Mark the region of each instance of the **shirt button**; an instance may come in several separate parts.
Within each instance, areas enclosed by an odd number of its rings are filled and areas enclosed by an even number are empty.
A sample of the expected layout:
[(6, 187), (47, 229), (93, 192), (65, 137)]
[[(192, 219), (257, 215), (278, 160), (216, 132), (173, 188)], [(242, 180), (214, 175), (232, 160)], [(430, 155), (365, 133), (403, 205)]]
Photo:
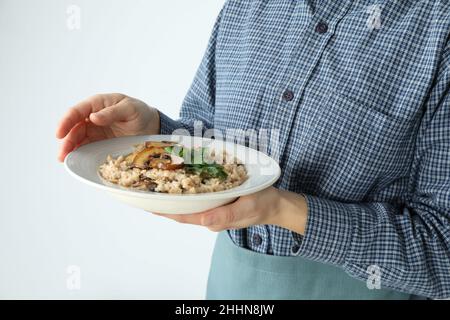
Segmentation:
[(316, 25), (315, 30), (316, 32), (320, 34), (323, 34), (327, 32), (328, 30), (328, 25), (324, 22), (320, 22)]
[(299, 250), (300, 250), (300, 246), (296, 244), (294, 244), (291, 248), (291, 250), (292, 254), (297, 255)]
[(283, 94), (283, 100), (288, 102), (293, 100), (294, 98), (294, 93), (290, 90), (286, 90)]
[(252, 241), (255, 246), (258, 246), (262, 244), (262, 237), (258, 234), (254, 234), (252, 238)]

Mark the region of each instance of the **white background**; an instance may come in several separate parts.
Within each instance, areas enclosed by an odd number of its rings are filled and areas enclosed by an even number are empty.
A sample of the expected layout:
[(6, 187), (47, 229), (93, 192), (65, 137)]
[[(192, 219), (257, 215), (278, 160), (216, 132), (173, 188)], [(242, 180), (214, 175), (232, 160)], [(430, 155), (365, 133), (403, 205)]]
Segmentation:
[[(198, 227), (176, 224), (119, 203), (108, 195), (84, 185), (70, 177), (56, 159), (58, 144), (54, 134), (58, 120), (68, 108), (83, 98), (99, 92), (121, 92), (141, 99), (175, 117), (204, 52), (214, 22), (224, 0), (140, 0), (65, 1), (59, 0), (0, 0), (0, 135), (2, 151), (0, 159), (1, 176), (0, 227), (0, 298), (55, 298), (60, 299), (77, 298), (180, 298), (203, 299), (215, 234)], [(70, 264), (81, 267), (81, 290), (66, 289), (67, 268)], [(67, 7), (73, 3), (81, 8), (81, 30), (71, 30), (67, 27)]]

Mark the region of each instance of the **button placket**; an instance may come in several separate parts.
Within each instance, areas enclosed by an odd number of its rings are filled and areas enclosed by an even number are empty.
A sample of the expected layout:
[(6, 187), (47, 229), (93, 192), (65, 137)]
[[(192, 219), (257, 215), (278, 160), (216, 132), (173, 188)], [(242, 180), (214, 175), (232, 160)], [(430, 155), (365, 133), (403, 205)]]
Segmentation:
[[(284, 90), (282, 92), (282, 103), (276, 107), (285, 109), (275, 114), (273, 121), (276, 124), (284, 124), (277, 128), (280, 136), (288, 136), (294, 121), (300, 101), (311, 74), (319, 61), (322, 53), (332, 34), (330, 26), (327, 24), (327, 33), (323, 34), (318, 34), (314, 32), (317, 21), (314, 18), (310, 25), (310, 30), (313, 29), (313, 32), (306, 32), (300, 41), (306, 50), (299, 50), (299, 55), (291, 58), (290, 67), (286, 70), (293, 70), (285, 76)], [(284, 151), (286, 147), (287, 139), (278, 141), (277, 148), (277, 154), (281, 155), (280, 162), (283, 160)], [(298, 63), (298, 61), (307, 61), (310, 62), (306, 65)], [(288, 102), (291, 107), (286, 108)], [(299, 77), (299, 73), (304, 76)]]

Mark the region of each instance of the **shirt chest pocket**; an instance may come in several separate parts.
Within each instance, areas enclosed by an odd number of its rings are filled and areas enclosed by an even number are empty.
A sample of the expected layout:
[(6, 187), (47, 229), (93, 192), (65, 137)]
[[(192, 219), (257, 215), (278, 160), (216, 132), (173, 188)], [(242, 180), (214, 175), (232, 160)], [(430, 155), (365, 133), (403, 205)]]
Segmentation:
[[(423, 25), (417, 22), (422, 18), (418, 14), (422, 4), (411, 7), (397, 4), (392, 0), (380, 7), (381, 20), (379, 25), (370, 26), (370, 13), (365, 8), (352, 11), (340, 21), (324, 52), (311, 82), (315, 86), (326, 87), (341, 93), (353, 100), (398, 118), (411, 119), (419, 115), (427, 93), (435, 76), (440, 48), (438, 44), (430, 39), (430, 29), (431, 23)], [(395, 15), (399, 10), (403, 10), (402, 15)]]
[(306, 136), (305, 146), (297, 148), (299, 151), (298, 158), (302, 159), (299, 165), (300, 174), (306, 183), (305, 189), (315, 194), (350, 201), (361, 201), (373, 192), (377, 192), (400, 178), (408, 175), (411, 157), (414, 147), (414, 122), (392, 116), (370, 107), (363, 105), (335, 92), (331, 92), (321, 97), (319, 105), (310, 105), (306, 103), (299, 115), (299, 134)]

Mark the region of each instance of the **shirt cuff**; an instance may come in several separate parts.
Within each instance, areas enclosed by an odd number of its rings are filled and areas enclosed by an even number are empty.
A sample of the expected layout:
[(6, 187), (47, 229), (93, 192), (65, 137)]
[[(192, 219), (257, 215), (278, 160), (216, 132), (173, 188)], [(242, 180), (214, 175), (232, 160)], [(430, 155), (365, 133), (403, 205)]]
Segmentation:
[(353, 224), (352, 219), (352, 212), (342, 203), (306, 195), (305, 197), (308, 207), (308, 215), (306, 228), (304, 236), (293, 233), (294, 243), (296, 243), (291, 251), (293, 255), (299, 256), (324, 263), (332, 264), (341, 266), (344, 265), (346, 254), (351, 244)]
[(163, 113), (159, 111), (160, 123), (160, 134), (163, 135), (172, 135), (175, 130), (180, 129), (186, 129), (186, 127), (179, 121), (174, 120)]

